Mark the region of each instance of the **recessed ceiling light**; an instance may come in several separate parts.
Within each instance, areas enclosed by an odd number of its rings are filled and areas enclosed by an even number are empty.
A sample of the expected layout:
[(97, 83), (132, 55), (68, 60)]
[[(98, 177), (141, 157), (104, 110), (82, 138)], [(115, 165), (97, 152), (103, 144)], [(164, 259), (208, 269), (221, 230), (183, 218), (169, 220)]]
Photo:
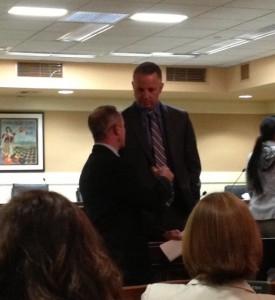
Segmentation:
[(130, 19), (138, 21), (150, 22), (167, 23), (178, 23), (183, 21), (187, 19), (188, 18), (186, 15), (170, 14), (166, 14), (148, 13), (138, 13), (131, 16)]
[(71, 90), (62, 90), (58, 91), (59, 94), (63, 94), (66, 95), (75, 93)]
[(242, 99), (249, 99), (253, 97), (252, 95), (240, 95), (239, 98)]
[(10, 14), (21, 15), (26, 16), (45, 17), (59, 17), (64, 15), (68, 12), (66, 9), (50, 8), (34, 7), (14, 6), (7, 12)]

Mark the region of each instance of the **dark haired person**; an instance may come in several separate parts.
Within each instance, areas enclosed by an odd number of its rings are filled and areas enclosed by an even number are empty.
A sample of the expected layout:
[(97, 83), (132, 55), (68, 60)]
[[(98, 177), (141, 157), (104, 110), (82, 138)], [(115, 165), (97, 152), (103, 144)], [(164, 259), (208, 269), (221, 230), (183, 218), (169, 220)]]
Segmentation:
[[(161, 103), (159, 98), (164, 86), (162, 79), (162, 73), (159, 66), (151, 62), (146, 62), (137, 66), (133, 73), (133, 79), (132, 83), (135, 99), (134, 103), (122, 112), (125, 123), (126, 131), (126, 143), (123, 152), (124, 157), (130, 161), (134, 167), (139, 177), (145, 185), (150, 186), (154, 180), (154, 176), (151, 171), (152, 167), (157, 175), (158, 169), (164, 166), (169, 168), (174, 174), (173, 188), (174, 194), (169, 206), (164, 207), (161, 212), (157, 211), (153, 212), (148, 212), (144, 215), (148, 225), (151, 240), (181, 239), (181, 232), (184, 227), (187, 218), (192, 209), (200, 197), (200, 179), (201, 167), (194, 130), (187, 112)], [(159, 147), (155, 145), (155, 126), (157, 125), (159, 133), (157, 139), (161, 141), (162, 155), (166, 158), (160, 163), (158, 163), (158, 157)], [(152, 120), (153, 116), (155, 121), (152, 126)]]
[(119, 150), (124, 147), (125, 135), (124, 121), (121, 115), (114, 106), (105, 105), (96, 108), (89, 116), (88, 123), (91, 132), (95, 143), (92, 150), (82, 170), (79, 183), (80, 189), (83, 199), (85, 208), (91, 221), (103, 238), (111, 256), (117, 264), (123, 274), (123, 279), (124, 285), (131, 285), (144, 284), (151, 282), (147, 240), (142, 218), (142, 213), (143, 209), (153, 207), (154, 209), (159, 208), (167, 202), (171, 197), (171, 189), (170, 182), (173, 178), (173, 174), (166, 168), (161, 169), (151, 188), (145, 188), (140, 184), (137, 176), (132, 167), (129, 163), (119, 156)]
[(249, 207), (253, 215), (257, 222), (263, 237), (275, 237), (275, 115), (264, 117), (260, 124), (260, 134), (256, 141), (252, 154), (249, 160), (246, 173), (247, 175), (247, 183), (251, 194), (251, 198), (249, 203)]
[(275, 296), (271, 295), (256, 294), (247, 282), (248, 279), (253, 279), (258, 271), (262, 257), (262, 244), (258, 227), (246, 204), (241, 201), (234, 194), (227, 192), (213, 193), (206, 196), (196, 205), (188, 219), (183, 236), (183, 243), (182, 254), (185, 266), (193, 279), (187, 284), (170, 284), (160, 283), (149, 285), (142, 296), (141, 300), (165, 300), (178, 299), (199, 300), (203, 299), (220, 300), (246, 300), (275, 299)]
[(23, 192), (1, 207), (0, 216), (0, 300), (7, 300), (81, 300), (85, 299), (102, 300), (121, 300), (121, 278), (119, 272), (109, 258), (99, 236), (84, 213), (66, 198), (58, 193), (37, 190)]

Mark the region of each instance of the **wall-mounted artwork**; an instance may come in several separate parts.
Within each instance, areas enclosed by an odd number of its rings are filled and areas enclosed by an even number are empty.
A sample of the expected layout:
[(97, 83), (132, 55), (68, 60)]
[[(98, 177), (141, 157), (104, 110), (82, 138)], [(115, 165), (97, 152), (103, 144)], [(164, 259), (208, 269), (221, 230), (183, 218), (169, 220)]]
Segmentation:
[(0, 151), (0, 171), (9, 172), (9, 171), (13, 172), (17, 171), (21, 172), (30, 171), (44, 171), (44, 117), (43, 113), (7, 113), (0, 112), (0, 132), (1, 136)]

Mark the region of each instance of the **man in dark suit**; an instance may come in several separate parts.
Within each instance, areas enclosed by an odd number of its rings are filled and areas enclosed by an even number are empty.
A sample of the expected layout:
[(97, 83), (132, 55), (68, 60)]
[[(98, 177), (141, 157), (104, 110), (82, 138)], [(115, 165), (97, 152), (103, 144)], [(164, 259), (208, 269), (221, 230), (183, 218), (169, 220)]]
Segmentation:
[(152, 240), (169, 239), (175, 239), (180, 238), (179, 233), (184, 227), (186, 220), (192, 209), (200, 197), (200, 179), (201, 167), (194, 130), (187, 112), (163, 104), (158, 100), (163, 88), (162, 75), (159, 65), (149, 62), (145, 62), (138, 66), (134, 71), (132, 84), (136, 101), (122, 112), (125, 123), (126, 131), (126, 144), (123, 155), (127, 159), (133, 164), (140, 179), (147, 185), (151, 185), (153, 178), (154, 178), (151, 171), (153, 167), (157, 175), (158, 169), (156, 162), (154, 152), (152, 132), (148, 115), (153, 112), (156, 113), (162, 137), (166, 159), (166, 164), (174, 174), (173, 188), (174, 192), (174, 196), (170, 206), (163, 208), (160, 213), (157, 209), (154, 213), (148, 212), (145, 216), (149, 227), (150, 237)]
[(91, 221), (103, 238), (110, 255), (116, 263), (124, 275), (124, 285), (130, 285), (145, 284), (150, 282), (150, 273), (147, 242), (143, 224), (142, 212), (145, 207), (148, 209), (156, 207), (159, 209), (171, 198), (171, 188), (170, 183), (173, 179), (173, 175), (167, 168), (163, 168), (159, 175), (155, 180), (151, 188), (144, 188), (140, 185), (136, 174), (127, 161), (120, 157), (118, 151), (124, 146), (125, 140), (125, 130), (123, 118), (114, 106), (100, 106), (89, 115), (88, 124), (93, 136), (95, 142), (92, 152), (84, 166), (81, 174), (79, 183), (81, 195), (82, 195), (85, 209)]

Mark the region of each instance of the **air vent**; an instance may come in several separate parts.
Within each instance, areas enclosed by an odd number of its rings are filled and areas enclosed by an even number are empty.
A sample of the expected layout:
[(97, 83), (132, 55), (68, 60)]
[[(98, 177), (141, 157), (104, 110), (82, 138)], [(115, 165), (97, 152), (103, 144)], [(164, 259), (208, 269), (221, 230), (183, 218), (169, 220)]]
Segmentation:
[(206, 80), (206, 68), (174, 68), (168, 67), (166, 70), (166, 75), (167, 81), (190, 82), (205, 82)]
[(17, 76), (38, 77), (47, 77), (52, 78), (50, 77), (58, 78), (62, 78), (63, 74), (62, 69), (62, 64), (58, 63), (36, 63), (22, 62), (18, 62), (17, 65)]
[(249, 79), (249, 64), (243, 64), (245, 65), (241, 65), (241, 80)]

